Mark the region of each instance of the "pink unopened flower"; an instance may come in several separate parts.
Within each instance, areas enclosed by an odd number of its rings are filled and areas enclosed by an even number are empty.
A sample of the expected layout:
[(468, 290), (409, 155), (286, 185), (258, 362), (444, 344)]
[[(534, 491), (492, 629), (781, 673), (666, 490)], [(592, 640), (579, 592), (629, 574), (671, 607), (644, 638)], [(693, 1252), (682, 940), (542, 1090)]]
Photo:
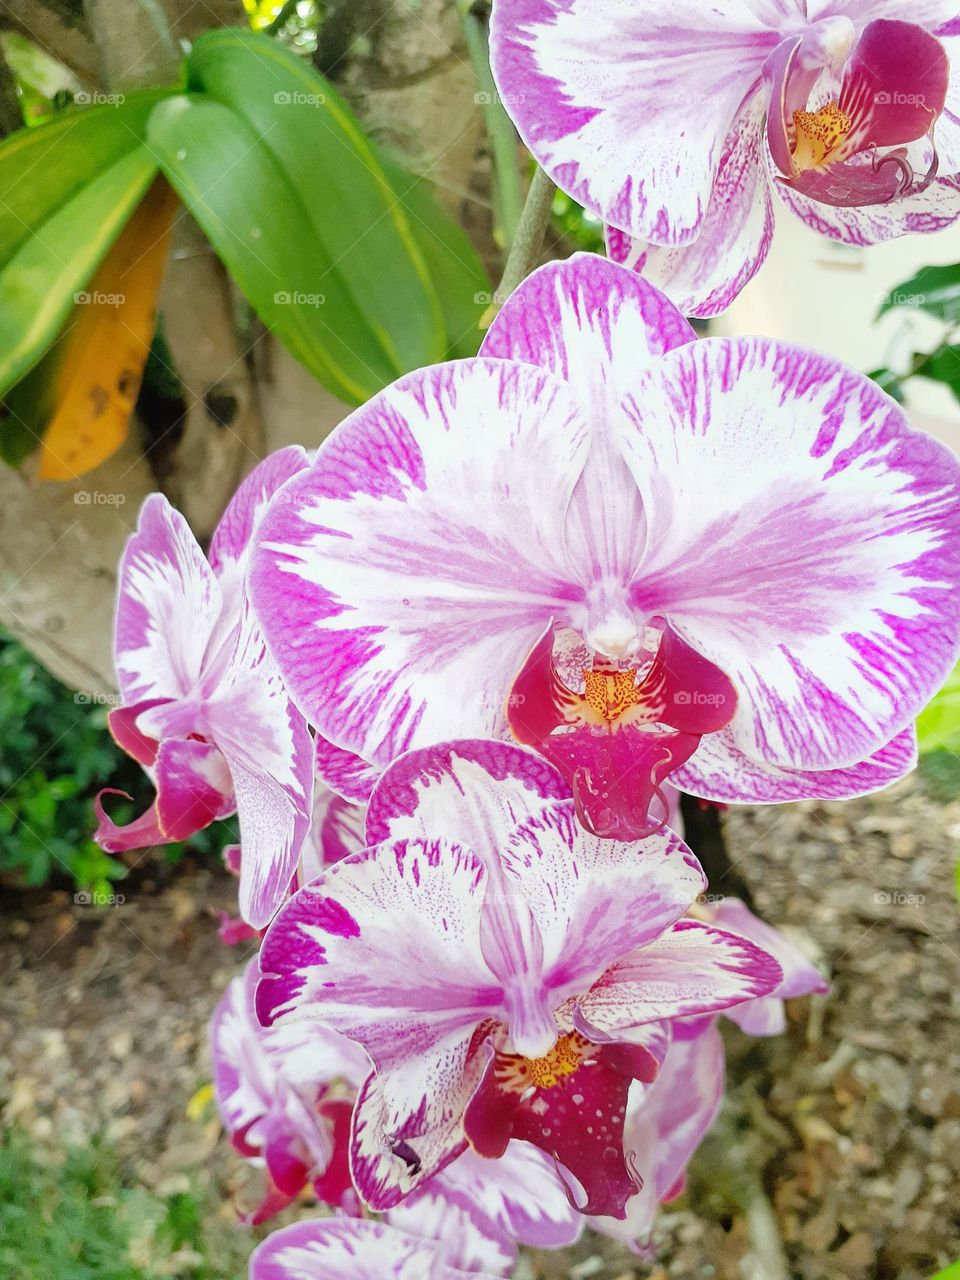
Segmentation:
[(313, 773), (313, 747), (306, 722), (290, 701), (245, 596), (244, 582), (254, 530), (270, 498), (284, 482), (308, 464), (304, 450), (288, 447), (265, 460), (244, 481), (222, 517), (205, 558), (185, 520), (159, 493), (148, 498), (121, 560), (115, 636), (115, 659), (123, 706), (109, 714), (109, 724), (117, 743), (144, 767), (156, 785), (156, 800), (144, 816), (119, 828), (99, 805), (99, 843), (111, 852), (184, 839), (218, 819), (238, 811), (243, 849), (240, 877), (240, 911), (245, 922), (256, 929), (265, 926), (287, 892), (309, 824)]
[(764, 262), (773, 234), (772, 190), (810, 227), (837, 240), (860, 245), (950, 226), (960, 215), (960, 27), (955, 0), (915, 0), (907, 6), (883, 0), (725, 0), (706, 6), (696, 0), (514, 0), (494, 6), (491, 30), (492, 64), (503, 102), (533, 154), (557, 184), (609, 225), (608, 251), (662, 287), (685, 313), (709, 317), (725, 309)]
[(384, 774), (370, 798), (364, 850), (335, 864), (285, 904), (263, 942), (257, 1009), (264, 1024), (317, 1022), (358, 1040), (374, 1067), (361, 1089), (353, 1118), (351, 1170), (357, 1190), (370, 1207), (389, 1210), (470, 1147), (483, 1157), (500, 1158), (513, 1137), (537, 1146), (569, 1173), (579, 1209), (620, 1217), (641, 1176), (623, 1157), (622, 1129), (630, 1080), (654, 1078), (663, 1045), (662, 1021), (712, 1012), (773, 991), (783, 978), (778, 963), (750, 941), (681, 916), (705, 884), (698, 862), (677, 837), (665, 830), (633, 844), (598, 839), (579, 828), (562, 774), (524, 748), (488, 741), (463, 741), (405, 754)]
[(254, 606), (291, 693), (329, 743), (323, 776), (350, 799), (369, 793), (371, 776), (407, 749), (461, 736), (512, 737), (543, 752), (567, 777), (582, 824), (603, 836), (636, 839), (665, 815), (664, 781), (711, 800), (757, 803), (863, 794), (901, 777), (915, 762), (914, 718), (951, 669), (960, 641), (960, 469), (950, 450), (910, 428), (900, 408), (870, 381), (835, 360), (789, 344), (755, 338), (698, 340), (674, 306), (642, 278), (597, 256), (581, 255), (534, 272), (504, 305), (486, 336), (481, 356), (409, 373), (354, 413), (324, 442), (312, 467), (292, 477), (261, 521), (249, 583)]

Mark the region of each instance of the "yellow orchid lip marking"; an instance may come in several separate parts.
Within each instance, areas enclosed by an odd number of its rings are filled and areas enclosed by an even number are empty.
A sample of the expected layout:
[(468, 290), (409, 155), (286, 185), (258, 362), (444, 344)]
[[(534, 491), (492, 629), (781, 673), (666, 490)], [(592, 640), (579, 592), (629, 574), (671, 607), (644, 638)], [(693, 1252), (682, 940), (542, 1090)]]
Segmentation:
[(561, 1035), (547, 1054), (537, 1058), (528, 1058), (513, 1054), (503, 1054), (499, 1057), (497, 1075), (501, 1086), (523, 1093), (531, 1088), (542, 1089), (551, 1089), (576, 1072), (596, 1051), (596, 1046), (575, 1031)]
[(796, 141), (792, 155), (793, 168), (795, 173), (826, 167), (842, 158), (833, 154), (848, 136), (852, 123), (851, 118), (840, 109), (837, 102), (831, 102), (815, 112), (795, 110), (793, 116), (796, 133)]

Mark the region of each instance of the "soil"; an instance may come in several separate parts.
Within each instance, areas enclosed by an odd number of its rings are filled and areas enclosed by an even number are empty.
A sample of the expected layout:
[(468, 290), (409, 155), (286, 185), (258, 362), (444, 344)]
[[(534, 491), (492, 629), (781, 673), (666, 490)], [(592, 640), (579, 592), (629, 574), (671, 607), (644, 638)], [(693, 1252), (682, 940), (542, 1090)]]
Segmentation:
[[(729, 1096), (720, 1122), (694, 1162), (686, 1195), (661, 1212), (654, 1260), (643, 1260), (590, 1233), (574, 1249), (520, 1258), (518, 1280), (925, 1280), (960, 1255), (960, 998), (954, 869), (960, 837), (960, 799), (938, 804), (914, 777), (881, 795), (843, 805), (808, 803), (772, 809), (730, 811), (723, 820), (735, 872), (751, 887), (757, 911), (776, 926), (785, 925), (816, 956), (833, 983), (828, 997), (792, 1002), (785, 1036), (753, 1041), (727, 1024)], [(250, 947), (224, 948), (216, 933), (216, 911), (235, 905), (235, 881), (217, 867), (186, 862), (173, 872), (150, 865), (116, 887), (124, 902), (98, 907), (61, 892), (5, 893), (0, 907), (0, 1097), (3, 1124), (23, 1126), (50, 1153), (101, 1134), (121, 1153), (129, 1178), (162, 1195), (191, 1184), (209, 1195), (217, 1225), (236, 1244), (235, 1207), (253, 1202), (256, 1176), (231, 1150), (210, 1107), (187, 1106), (209, 1079), (206, 1021), (226, 982), (242, 968)]]

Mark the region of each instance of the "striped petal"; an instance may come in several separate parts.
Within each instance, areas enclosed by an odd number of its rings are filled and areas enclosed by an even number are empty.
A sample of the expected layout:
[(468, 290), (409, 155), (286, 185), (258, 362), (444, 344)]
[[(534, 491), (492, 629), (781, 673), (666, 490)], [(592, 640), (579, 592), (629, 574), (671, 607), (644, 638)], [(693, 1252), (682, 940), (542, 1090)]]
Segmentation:
[(726, 310), (760, 268), (768, 254), (773, 235), (773, 207), (763, 151), (762, 123), (766, 106), (762, 95), (754, 94), (742, 106), (724, 143), (706, 215), (697, 241), (681, 247), (662, 247), (634, 238), (614, 228), (607, 228), (608, 256), (639, 273), (667, 295), (685, 315), (710, 318)]
[(634, 952), (609, 969), (592, 989), (577, 1002), (584, 1021), (601, 1032), (614, 1036), (620, 1029), (658, 1020), (691, 1017), (724, 1009), (750, 999), (768, 995), (782, 982), (782, 968), (768, 953), (742, 937), (689, 920), (681, 920), (657, 941)]
[(562, 511), (585, 462), (589, 431), (571, 389), (549, 374), (503, 360), (476, 359), (427, 368), (402, 378), (352, 415), (321, 447), (314, 467), (291, 480), (261, 523), (250, 586), (265, 633), (293, 696), (321, 733), (335, 744), (382, 766), (407, 748), (465, 733), (484, 734), (502, 725), (502, 702), (516, 666), (548, 620), (584, 596), (562, 559)]
[[(418, 1238), (384, 1222), (348, 1220), (314, 1220), (295, 1223), (273, 1233), (257, 1246), (250, 1259), (250, 1280), (468, 1280), (467, 1273), (452, 1268), (445, 1261), (442, 1247), (438, 1242)], [(472, 1271), (473, 1280), (492, 1280), (491, 1276)]]
[(265, 927), (287, 894), (310, 824), (313, 787), (313, 745), (305, 720), (292, 705), (249, 604), (245, 605), (233, 655), (205, 710), (211, 736), (227, 760), (234, 787), (241, 832), (240, 911), (245, 921), (257, 928)]
[(658, 291), (632, 273), (590, 254), (577, 254), (565, 261), (544, 265), (524, 280), (499, 311), (483, 342), (482, 355), (537, 365), (568, 382), (583, 402), (592, 427), (587, 462), (574, 491), (566, 519), (567, 552), (587, 581), (606, 575), (615, 581), (625, 580), (637, 565), (642, 545), (643, 515), (636, 487), (623, 460), (616, 423), (623, 413), (622, 401), (638, 371), (669, 350), (694, 340), (695, 334), (677, 309)]
[(788, 769), (844, 769), (881, 749), (912, 720), (946, 676), (955, 657), (960, 629), (960, 464), (947, 448), (910, 428), (900, 408), (870, 381), (828, 357), (764, 339), (708, 339), (667, 354), (640, 378), (630, 403), (633, 429), (625, 438), (625, 454), (643, 495), (648, 525), (647, 547), (630, 595), (641, 614), (666, 616), (682, 637), (728, 675), (738, 693), (738, 708), (729, 728), (737, 747), (752, 759)]
[(732, 735), (726, 730), (705, 736), (695, 754), (672, 775), (673, 784), (690, 794), (719, 803), (776, 804), (805, 799), (842, 800), (872, 793), (890, 786), (913, 770), (917, 762), (916, 730), (910, 726), (877, 751), (858, 764), (843, 769), (805, 770), (783, 768), (751, 760), (738, 748)]
[(777, 28), (788, 11), (800, 16), (789, 0), (718, 0), (706, 8), (695, 0), (678, 0), (668, 10), (654, 0), (513, 0), (494, 9), (491, 22), (491, 60), (501, 97), (528, 148), (561, 188), (603, 220), (632, 235), (664, 245), (681, 245), (696, 239), (704, 222), (726, 135), (743, 100), (759, 78), (764, 61), (780, 41)]
[(182, 698), (192, 692), (199, 680), (205, 651), (222, 609), (222, 595), (216, 579), (184, 518), (159, 494), (151, 494), (143, 504), (136, 533), (128, 541), (120, 564), (115, 636), (115, 660), (121, 693), (125, 703)]
[(308, 465), (308, 456), (301, 446), (291, 446), (275, 452), (258, 464), (242, 482), (227, 507), (211, 538), (208, 555), (209, 562), (219, 580), (225, 599), (232, 602), (232, 615), (239, 616), (241, 590), (254, 532), (272, 497), (289, 478)]

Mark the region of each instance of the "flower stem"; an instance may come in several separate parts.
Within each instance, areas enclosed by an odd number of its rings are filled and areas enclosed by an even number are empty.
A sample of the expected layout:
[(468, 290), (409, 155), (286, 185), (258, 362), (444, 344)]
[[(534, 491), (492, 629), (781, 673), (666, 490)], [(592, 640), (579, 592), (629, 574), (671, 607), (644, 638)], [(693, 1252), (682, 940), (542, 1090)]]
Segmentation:
[(534, 172), (515, 236), (508, 255), (498, 293), (505, 299), (538, 265), (548, 224), (550, 219), (555, 186), (542, 169), (537, 167)]
[(470, 4), (460, 7), (468, 55), (480, 89), (477, 100), (482, 103), (485, 124), (490, 146), (494, 175), (495, 237), (508, 251), (512, 246), (521, 216), (522, 198), (518, 157), (518, 139), (513, 123), (502, 105), (489, 63), (487, 24), (478, 5)]

